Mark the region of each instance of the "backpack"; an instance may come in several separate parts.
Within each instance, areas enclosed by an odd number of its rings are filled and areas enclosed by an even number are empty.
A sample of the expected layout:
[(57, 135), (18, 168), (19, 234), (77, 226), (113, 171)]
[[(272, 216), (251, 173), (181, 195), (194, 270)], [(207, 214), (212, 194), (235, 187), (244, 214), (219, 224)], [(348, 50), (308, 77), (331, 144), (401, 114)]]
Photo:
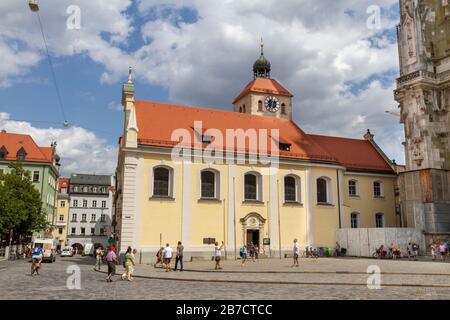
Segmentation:
[(243, 252), (241, 247), (240, 252), (240, 257), (243, 257)]
[(127, 254), (125, 254), (124, 257), (123, 263), (123, 267), (126, 268)]
[(419, 249), (419, 246), (416, 244), (413, 245), (413, 250), (416, 251)]

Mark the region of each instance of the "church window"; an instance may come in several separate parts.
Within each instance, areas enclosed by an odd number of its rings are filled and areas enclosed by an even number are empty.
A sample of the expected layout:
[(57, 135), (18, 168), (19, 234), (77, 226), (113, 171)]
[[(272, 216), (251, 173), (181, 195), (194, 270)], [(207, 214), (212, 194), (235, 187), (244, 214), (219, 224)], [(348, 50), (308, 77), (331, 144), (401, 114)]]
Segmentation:
[(201, 172), (201, 198), (216, 198), (216, 175), (213, 171), (205, 170)]
[(383, 196), (383, 185), (381, 181), (376, 181), (373, 183), (373, 187), (374, 197), (377, 198), (382, 198)]
[(351, 228), (359, 228), (359, 217), (360, 217), (359, 213), (355, 212), (353, 213), (351, 213)]
[(158, 167), (154, 169), (153, 196), (160, 196), (167, 197), (171, 196), (171, 181), (172, 171), (165, 167)]
[(244, 103), (243, 108), (243, 113), (246, 113), (246, 107)]
[(262, 201), (262, 179), (260, 175), (256, 173), (247, 173), (244, 177), (244, 200), (257, 201)]
[(286, 106), (283, 102), (281, 105), (281, 114), (285, 115), (286, 113)]
[(349, 196), (357, 196), (358, 194), (358, 184), (356, 180), (349, 180), (348, 185), (348, 190)]
[(240, 107), (239, 110), (240, 113), (242, 113), (242, 107)]
[(300, 178), (296, 176), (290, 175), (284, 177), (284, 194), (285, 202), (299, 202), (301, 201), (300, 196)]
[(328, 204), (330, 201), (328, 191), (329, 187), (329, 183), (328, 179), (321, 177), (323, 178), (318, 178), (316, 182), (317, 186), (317, 203), (320, 204)]
[(375, 216), (375, 220), (376, 228), (383, 228), (384, 226), (384, 214), (382, 213), (377, 213)]

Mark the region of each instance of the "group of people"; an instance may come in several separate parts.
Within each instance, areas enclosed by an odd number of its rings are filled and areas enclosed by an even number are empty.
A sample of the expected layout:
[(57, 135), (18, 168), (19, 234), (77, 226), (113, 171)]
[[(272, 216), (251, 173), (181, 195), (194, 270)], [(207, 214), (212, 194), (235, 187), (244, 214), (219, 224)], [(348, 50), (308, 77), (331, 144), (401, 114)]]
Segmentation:
[(242, 262), (241, 261), (241, 266), (244, 266), (248, 258), (249, 255), (250, 257), (250, 259), (255, 263), (259, 256), (259, 249), (258, 245), (253, 243), (254, 242), (250, 242), (250, 244), (248, 246), (244, 244), (240, 249), (240, 255)]
[(441, 261), (445, 261), (448, 254), (449, 256), (450, 254), (450, 240), (446, 242), (448, 243), (442, 242), (432, 242), (430, 246), (431, 248), (432, 261), (436, 260), (436, 259), (439, 254)]
[[(168, 242), (165, 247), (161, 247), (158, 251), (156, 255), (157, 260), (155, 264), (155, 268), (159, 265), (165, 268), (167, 272), (172, 271), (171, 262), (173, 258), (174, 252), (173, 248), (171, 248)], [(178, 241), (175, 254), (175, 264), (174, 271), (177, 271), (178, 267), (178, 263), (180, 266), (180, 271), (183, 271), (183, 259), (184, 247), (181, 241)]]
[[(108, 247), (106, 257), (104, 253), (103, 248), (99, 247), (95, 250), (96, 262), (95, 268), (100, 271), (103, 258), (104, 257), (106, 261), (108, 267), (108, 271), (106, 281), (109, 282), (113, 282), (112, 278), (116, 273), (116, 267), (119, 263), (118, 258), (116, 252), (116, 246), (112, 245)], [(135, 255), (137, 252), (137, 250), (130, 247), (128, 247), (126, 252), (123, 258), (123, 265), (125, 272), (121, 276), (122, 280), (133, 281), (133, 275), (135, 263)]]

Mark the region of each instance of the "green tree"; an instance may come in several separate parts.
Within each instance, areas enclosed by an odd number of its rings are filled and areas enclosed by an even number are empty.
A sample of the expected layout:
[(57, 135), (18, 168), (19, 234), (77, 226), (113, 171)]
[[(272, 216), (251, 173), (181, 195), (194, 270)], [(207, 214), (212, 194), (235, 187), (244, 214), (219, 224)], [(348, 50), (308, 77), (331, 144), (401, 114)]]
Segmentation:
[(42, 203), (39, 191), (34, 188), (30, 178), (30, 172), (23, 169), (21, 164), (18, 162), (9, 164), (10, 172), (7, 174), (0, 174), (0, 234), (7, 234), (12, 228), (18, 234), (22, 236), (28, 235), (32, 232), (41, 230), (47, 226), (46, 217), (45, 213), (42, 208)]

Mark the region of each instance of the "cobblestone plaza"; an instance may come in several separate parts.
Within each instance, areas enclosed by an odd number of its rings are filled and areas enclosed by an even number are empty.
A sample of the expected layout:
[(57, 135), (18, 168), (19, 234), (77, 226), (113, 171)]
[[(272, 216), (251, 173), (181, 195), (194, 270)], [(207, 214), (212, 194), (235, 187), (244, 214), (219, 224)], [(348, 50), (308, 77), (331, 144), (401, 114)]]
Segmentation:
[[(321, 259), (301, 259), (299, 268), (291, 268), (291, 259), (267, 259), (254, 262), (248, 262), (242, 267), (240, 261), (224, 261), (223, 270), (215, 271), (213, 261), (186, 262), (184, 272), (166, 272), (149, 264), (141, 264), (136, 267), (134, 281), (121, 281), (120, 276), (124, 269), (118, 265), (114, 283), (106, 283), (105, 278), (106, 265), (101, 272), (93, 270), (94, 260), (89, 257), (59, 258), (55, 263), (44, 263), (40, 276), (29, 276), (30, 264), (25, 260), (0, 262), (0, 299), (47, 299), (51, 300), (68, 299), (103, 299), (107, 300), (124, 299), (136, 300), (145, 299), (183, 300), (220, 299), (240, 300), (263, 299), (286, 299), (290, 300), (325, 299), (350, 299), (357, 300), (386, 299), (390, 300), (401, 299), (450, 299), (450, 263), (423, 261), (359, 259), (346, 258), (342, 259), (325, 258)], [(369, 275), (366, 270), (370, 266), (378, 266), (380, 271), (381, 289), (368, 289), (367, 282)], [(73, 265), (80, 268), (80, 289), (69, 289), (67, 285)]]

